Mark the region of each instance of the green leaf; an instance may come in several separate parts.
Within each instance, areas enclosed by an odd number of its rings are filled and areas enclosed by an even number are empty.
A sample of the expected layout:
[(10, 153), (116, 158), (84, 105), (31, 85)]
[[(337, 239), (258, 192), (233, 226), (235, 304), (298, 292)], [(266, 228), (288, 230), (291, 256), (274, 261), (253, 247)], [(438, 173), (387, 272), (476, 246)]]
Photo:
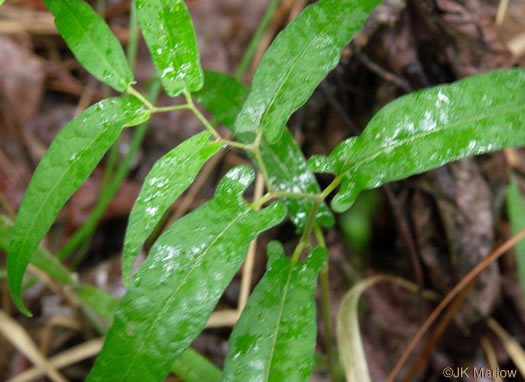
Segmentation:
[(525, 70), (515, 69), (473, 76), (449, 85), (443, 85), (409, 94), (394, 101), (379, 111), (372, 119), (359, 137), (352, 137), (343, 142), (326, 158), (315, 156), (308, 161), (313, 171), (333, 172), (342, 180), (340, 192), (332, 200), (332, 208), (340, 213), (348, 209), (362, 190), (375, 188), (385, 183), (405, 178), (465, 157), (495, 151), (507, 146), (520, 146), (525, 144)]
[[(521, 192), (517, 181), (514, 175), (511, 176), (511, 181), (506, 190), (506, 198), (507, 214), (510, 220), (513, 235), (517, 234), (520, 231), (525, 228), (525, 206)], [(515, 246), (517, 270), (524, 298), (525, 296), (525, 241), (520, 240)]]
[(265, 54), (253, 78), (251, 91), (235, 124), (237, 133), (242, 133), (263, 128), (268, 142), (273, 143), (279, 139), (291, 114), (301, 107), (310, 97), (317, 86), (338, 63), (342, 50), (351, 40), (364, 23), (368, 15), (381, 1), (377, 0), (321, 0), (307, 8), (279, 34)]
[(305, 261), (293, 264), (285, 256), (281, 244), (273, 241), (268, 247), (268, 258), (267, 271), (251, 295), (245, 308), (230, 337), (224, 370), (223, 381), (310, 381), (314, 365), (315, 344), (317, 335), (316, 310), (314, 295), (317, 284), (317, 276), (327, 257), (326, 249), (317, 247)]
[[(208, 360), (197, 352), (190, 348), (188, 348), (171, 364), (171, 371), (183, 380), (187, 382), (220, 382), (222, 374), (219, 369)], [(120, 302), (118, 299), (99, 289), (90, 285), (82, 284), (76, 293), (78, 298), (85, 304), (84, 306), (95, 312), (106, 321), (106, 325), (112, 322), (114, 314)], [(105, 333), (109, 326), (102, 328)]]
[(101, 81), (119, 91), (125, 91), (127, 87), (133, 80), (133, 74), (120, 43), (111, 31), (103, 19), (83, 0), (44, 0), (48, 9), (55, 17), (55, 23), (58, 30), (75, 56), (86, 70)]
[(203, 84), (203, 76), (195, 33), (190, 15), (184, 1), (180, 0), (136, 0), (137, 18), (152, 56), (162, 82), (167, 94), (173, 97), (177, 96), (184, 90), (191, 92), (199, 90)]
[[(302, 152), (295, 142), (291, 133), (285, 129), (280, 140), (274, 144), (270, 144), (263, 138), (260, 148), (262, 157), (267, 169), (272, 186), (278, 191), (317, 194), (321, 191), (314, 176), (309, 170)], [(194, 94), (195, 99), (214, 115), (219, 121), (233, 132), (234, 123), (248, 94), (248, 89), (238, 82), (235, 78), (225, 74), (206, 71), (204, 87), (198, 92)], [(313, 204), (312, 200), (304, 199), (284, 198), (283, 201), (286, 206), (291, 219), (298, 227), (298, 231), (303, 232), (307, 216)], [(334, 224), (334, 218), (327, 206), (323, 202), (317, 215), (317, 221), (319, 225), (330, 227)], [(254, 134), (248, 133), (237, 136), (240, 141), (249, 144), (254, 140)]]
[[(31, 263), (64, 286), (70, 286), (74, 285), (76, 281), (75, 277), (64, 267), (56, 257), (49, 253), (46, 249), (39, 247), (31, 258)], [(6, 217), (0, 214), (0, 250), (7, 252), (9, 248), (9, 244), (12, 231), (13, 223)]]
[(244, 260), (249, 244), (258, 233), (278, 224), (286, 214), (284, 206), (277, 202), (260, 211), (256, 211), (244, 201), (242, 194), (254, 178), (253, 170), (245, 166), (238, 166), (229, 171), (221, 181), (213, 199), (177, 221), (158, 239), (138, 271), (115, 316), (114, 323), (108, 334), (104, 347), (87, 381), (160, 381), (166, 376), (172, 363), (191, 343), (203, 329), (217, 302)]
[(11, 238), (8, 261), (9, 287), (15, 303), (23, 313), (30, 314), (23, 304), (21, 297), (21, 286), (24, 273), (32, 255), (51, 226), (62, 207), (76, 190), (80, 187), (97, 165), (105, 153), (118, 137), (124, 125), (141, 113), (145, 113), (141, 103), (134, 98), (114, 98), (104, 100), (90, 107), (67, 125), (56, 137), (38, 166), (29, 185), (19, 210)]
[[(63, 264), (58, 261), (57, 257), (49, 253), (46, 249), (39, 247), (35, 252), (31, 259), (31, 263), (36, 267), (60, 283), (65, 286), (71, 287), (90, 314), (94, 312), (98, 315), (106, 322), (100, 328), (103, 334), (108, 329), (114, 314), (119, 304), (119, 300), (100, 289), (86, 284), (80, 284), (76, 275), (68, 270)], [(171, 370), (175, 374), (187, 382), (219, 382), (222, 374), (219, 369), (204, 357), (191, 348), (187, 348), (181, 355), (172, 365)], [(0, 214), (0, 250), (7, 251), (13, 223), (6, 217)]]
[(145, 179), (144, 184), (131, 212), (125, 239), (123, 259), (123, 277), (126, 287), (135, 259), (144, 243), (161, 219), (163, 215), (176, 200), (192, 183), (201, 168), (211, 156), (221, 149), (221, 144), (210, 140), (211, 135), (207, 130), (192, 137), (179, 145), (155, 163), (151, 171)]

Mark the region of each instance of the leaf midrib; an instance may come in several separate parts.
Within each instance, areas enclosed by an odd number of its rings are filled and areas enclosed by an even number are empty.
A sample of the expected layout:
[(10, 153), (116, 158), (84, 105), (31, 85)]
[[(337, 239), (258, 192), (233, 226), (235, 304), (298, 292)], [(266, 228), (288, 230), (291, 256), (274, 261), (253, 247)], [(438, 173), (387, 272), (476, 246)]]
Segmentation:
[(333, 25), (338, 25), (339, 21), (342, 17), (346, 16), (346, 13), (342, 12), (330, 23), (328, 23), (326, 27), (322, 29), (320, 33), (313, 39), (309, 43), (305, 48), (301, 54), (294, 62), (285, 75), (267, 108), (262, 117), (258, 128), (263, 128), (265, 125), (266, 119), (270, 111), (273, 107), (278, 96), (291, 75), (293, 71), (306, 54), (313, 44), (319, 40), (325, 33), (328, 28)]
[[(30, 226), (27, 230), (22, 241), (22, 244), (18, 253), (22, 253), (26, 252), (27, 242), (28, 244), (28, 238), (34, 227), (37, 221), (39, 221), (39, 217), (43, 209), (50, 197), (55, 191), (66, 175), (70, 172), (73, 167), (79, 160), (85, 152), (91, 148), (94, 144), (98, 142), (101, 137), (105, 135), (109, 129), (109, 127), (105, 127), (96, 137), (92, 142), (79, 152), (75, 158), (71, 163), (66, 169), (52, 188), (47, 194), (43, 202), (41, 202), (39, 207)], [(128, 118), (123, 118), (119, 120), (114, 122), (113, 126), (115, 126), (122, 122)], [(18, 260), (21, 256), (16, 256)], [(17, 269), (19, 264), (17, 260)]]
[(269, 381), (270, 372), (275, 351), (277, 339), (280, 328), (281, 318), (283, 314), (289, 288), (291, 282), (291, 278), (295, 264), (291, 263), (286, 282), (283, 294), (282, 295), (281, 302), (277, 319), (272, 337), (272, 345), (271, 345), (269, 357), (265, 372), (264, 381), (267, 382)]
[[(177, 167), (181, 167), (183, 166), (192, 159), (199, 154), (200, 154), (203, 149), (205, 149), (210, 148), (213, 144), (217, 144), (216, 143), (209, 140), (209, 135), (208, 137), (208, 141), (197, 150), (191, 153), (182, 163), (183, 164), (178, 164)], [(130, 218), (130, 221), (134, 223), (132, 224), (133, 230), (136, 230), (140, 225), (140, 221), (136, 219), (132, 220), (131, 219), (133, 215), (133, 210), (132, 210)], [(138, 245), (135, 245), (133, 249), (133, 253), (130, 255), (134, 255), (137, 253), (137, 249)], [(126, 242), (133, 242), (131, 241), (132, 240), (128, 241), (125, 240), (125, 248), (126, 246)], [(172, 180), (176, 180), (177, 177), (172, 177)], [(145, 181), (148, 181), (147, 177)], [(126, 253), (126, 250), (124, 250), (124, 253)], [(220, 143), (219, 145), (219, 150), (220, 148)], [(213, 156), (217, 151), (212, 155)], [(163, 213), (165, 212), (164, 210)], [(137, 241), (139, 240), (134, 240)]]
[[(119, 72), (117, 68), (113, 66), (107, 58), (105, 54), (98, 50), (98, 46), (93, 39), (92, 36), (80, 21), (77, 17), (75, 13), (69, 8), (69, 0), (64, 0), (66, 1), (61, 1), (67, 11), (72, 15), (74, 20), (80, 27), (83, 32), (84, 36), (95, 48), (94, 50), (103, 60), (119, 77), (121, 82), (125, 84), (122, 88), (117, 90), (123, 91), (129, 83), (127, 83), (127, 80), (123, 73)], [(110, 30), (111, 37), (115, 37)], [(103, 78), (102, 82), (107, 82)], [(85, 4), (89, 7), (91, 6)]]
[(130, 363), (124, 375), (121, 380), (126, 380), (126, 379), (138, 357), (142, 352), (157, 323), (161, 318), (177, 295), (184, 284), (204, 258), (213, 245), (242, 217), (250, 211), (252, 207), (249, 207), (232, 220), (213, 240), (205, 249), (181, 281), (173, 293), (168, 298), (162, 309), (149, 327), (145, 337)]
[(509, 113), (514, 113), (525, 108), (524, 105), (513, 108), (509, 108), (501, 112), (482, 114), (476, 117), (456, 121), (456, 122), (423, 132), (414, 135), (401, 140), (393, 145), (386, 147), (369, 155), (346, 170), (342, 171), (341, 175), (346, 176), (350, 172), (373, 160), (386, 152), (391, 151), (411, 142), (424, 138), (429, 135), (441, 132), (448, 129), (478, 121), (488, 118), (495, 117)]

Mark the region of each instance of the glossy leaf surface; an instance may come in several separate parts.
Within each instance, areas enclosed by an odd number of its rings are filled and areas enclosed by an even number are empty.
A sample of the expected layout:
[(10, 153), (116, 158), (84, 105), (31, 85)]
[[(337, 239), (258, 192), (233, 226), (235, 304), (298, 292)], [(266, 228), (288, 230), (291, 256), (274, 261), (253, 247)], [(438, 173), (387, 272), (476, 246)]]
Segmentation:
[(342, 50), (351, 40), (354, 35), (363, 25), (368, 15), (381, 0), (321, 0), (307, 8), (277, 36), (265, 54), (253, 78), (251, 91), (235, 124), (237, 133), (263, 128), (267, 139), (271, 144), (279, 139), (291, 114), (301, 107), (310, 97), (317, 86), (338, 63)]
[(51, 226), (62, 207), (87, 178), (119, 135), (124, 125), (138, 115), (145, 112), (140, 102), (133, 98), (114, 98), (104, 100), (90, 107), (61, 130), (52, 143), (39, 164), (27, 189), (20, 207), (12, 234), (8, 259), (9, 286), (15, 303), (23, 313), (29, 314), (21, 299), (21, 286), (24, 273), (32, 255)]
[(104, 347), (87, 381), (160, 381), (166, 376), (172, 363), (191, 343), (203, 329), (218, 300), (244, 260), (249, 244), (259, 233), (279, 223), (287, 213), (281, 203), (274, 203), (260, 211), (255, 211), (244, 200), (242, 194), (254, 178), (253, 170), (245, 166), (238, 166), (229, 171), (221, 181), (212, 200), (177, 221), (158, 239), (138, 271), (115, 316), (114, 323), (108, 334)]
[[(102, 290), (87, 284), (80, 284), (77, 275), (71, 272), (53, 255), (49, 253), (46, 249), (39, 247), (35, 252), (31, 259), (31, 264), (64, 286), (71, 287), (77, 296), (92, 312), (96, 312), (105, 322), (101, 329), (103, 334), (107, 329), (105, 329), (112, 320), (120, 301)], [(181, 355), (172, 365), (172, 372), (187, 382), (200, 382), (204, 381), (215, 382), (219, 382), (222, 374), (219, 369), (204, 357), (189, 347)], [(0, 250), (7, 252), (13, 223), (6, 217), (0, 214)]]
[(268, 260), (267, 271), (251, 295), (245, 308), (230, 337), (222, 381), (310, 381), (314, 365), (314, 355), (317, 332), (314, 293), (317, 286), (317, 276), (327, 257), (326, 249), (315, 248), (306, 260), (293, 265), (289, 259), (285, 257), (281, 244), (273, 241), (268, 248)]
[(48, 9), (55, 17), (55, 23), (58, 30), (75, 56), (86, 70), (101, 81), (119, 91), (124, 91), (133, 80), (133, 74), (120, 43), (111, 31), (103, 19), (83, 0), (44, 0)]
[[(314, 176), (309, 170), (302, 152), (295, 142), (291, 133), (285, 129), (280, 140), (273, 144), (269, 144), (263, 137), (260, 148), (263, 161), (265, 162), (272, 186), (279, 191), (315, 194), (320, 192), (319, 186)], [(248, 90), (234, 78), (225, 74), (205, 71), (205, 85), (201, 91), (194, 94), (196, 100), (208, 110), (224, 125), (233, 131), (234, 122), (241, 109), (242, 105), (248, 94)], [(312, 200), (304, 199), (283, 198), (290, 217), (301, 233), (304, 229), (307, 215), (313, 204)], [(318, 225), (332, 226), (335, 219), (324, 202), (318, 211), (317, 219)], [(238, 136), (239, 141), (249, 144), (253, 141), (254, 135), (249, 133)]]
[[(31, 263), (64, 286), (71, 286), (77, 281), (72, 274), (62, 265), (58, 259), (42, 247), (38, 247), (31, 258)], [(0, 250), (3, 251), (8, 252), (13, 223), (10, 219), (0, 214)]]
[[(522, 194), (515, 176), (511, 176), (511, 183), (507, 186), (506, 195), (507, 214), (509, 217), (512, 229), (512, 234), (515, 235), (521, 230), (525, 228), (525, 205)], [(515, 244), (515, 246), (517, 269), (523, 296), (525, 296), (525, 241), (521, 240)]]
[(177, 96), (184, 90), (191, 92), (199, 90), (203, 84), (203, 76), (195, 33), (189, 12), (183, 0), (136, 0), (137, 18), (152, 56), (162, 82), (167, 94), (173, 97)]
[(176, 200), (192, 183), (201, 168), (211, 156), (221, 149), (221, 144), (210, 140), (211, 133), (204, 131), (183, 142), (163, 157), (157, 161), (146, 178), (140, 193), (132, 209), (125, 238), (123, 260), (123, 278), (126, 286), (134, 262), (141, 248), (164, 214)]
[(308, 161), (314, 171), (331, 172), (342, 178), (341, 189), (332, 202), (332, 208), (340, 212), (349, 208), (362, 190), (374, 188), (388, 182), (405, 178), (465, 157), (495, 151), (504, 147), (525, 145), (525, 74), (525, 70), (515, 69), (488, 73), (467, 78), (449, 85), (443, 85), (409, 94), (394, 101), (383, 108), (372, 118), (361, 136), (349, 138), (338, 146), (328, 158), (314, 157)]

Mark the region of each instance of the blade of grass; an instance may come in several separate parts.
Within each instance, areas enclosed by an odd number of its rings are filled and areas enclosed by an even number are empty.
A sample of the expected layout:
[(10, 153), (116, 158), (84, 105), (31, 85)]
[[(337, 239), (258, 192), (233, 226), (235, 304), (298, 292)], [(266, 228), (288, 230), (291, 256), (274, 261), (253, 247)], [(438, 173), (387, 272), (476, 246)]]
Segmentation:
[(252, 38), (248, 47), (234, 76), (240, 81), (248, 68), (253, 58), (257, 48), (266, 30), (279, 3), (279, 0), (271, 0), (255, 33)]

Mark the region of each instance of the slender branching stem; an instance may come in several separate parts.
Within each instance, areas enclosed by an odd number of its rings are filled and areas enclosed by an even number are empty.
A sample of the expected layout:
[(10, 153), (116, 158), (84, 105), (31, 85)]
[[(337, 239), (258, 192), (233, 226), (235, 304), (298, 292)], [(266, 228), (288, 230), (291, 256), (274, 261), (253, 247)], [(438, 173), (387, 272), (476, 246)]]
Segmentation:
[(251, 208), (256, 208), (273, 199), (287, 198), (300, 199), (309, 199), (317, 201), (320, 200), (319, 195), (315, 194), (298, 193), (290, 192), (282, 192), (278, 191), (276, 192), (269, 192), (255, 202), (251, 204)]
[(304, 249), (308, 249), (310, 246), (310, 237), (313, 229), (315, 225), (315, 218), (323, 200), (319, 198), (315, 200), (311, 209), (308, 216), (305, 228), (297, 246), (292, 256), (292, 263), (295, 264), (299, 259), (301, 254)]
[(153, 113), (167, 112), (171, 111), (184, 110), (191, 110), (191, 108), (189, 105), (185, 104), (183, 105), (178, 105), (163, 107), (155, 107), (150, 111)]
[(254, 153), (256, 161), (256, 163), (263, 176), (267, 189), (271, 192), (273, 191), (273, 187), (270, 181), (270, 179), (268, 171), (266, 167), (266, 165), (262, 157), (259, 147), (256, 146)]
[(146, 99), (146, 97), (132, 87), (132, 84), (129, 84), (126, 90), (128, 92), (127, 93), (135, 97), (141, 101), (150, 111), (154, 109), (154, 107), (152, 103)]
[(341, 182), (344, 174), (341, 174), (334, 178), (334, 180), (324, 189), (320, 195), (322, 200), (326, 199), (326, 198)]
[[(321, 270), (320, 275), (321, 304), (322, 312), (322, 318), (324, 329), (325, 348), (327, 356), (327, 369), (332, 381), (338, 381), (336, 358), (334, 353), (333, 334), (331, 315), (331, 311), (329, 275), (329, 263), (328, 258), (326, 263)], [(314, 226), (314, 230), (319, 246), (326, 249), (326, 245), (322, 231), (318, 226)]]

